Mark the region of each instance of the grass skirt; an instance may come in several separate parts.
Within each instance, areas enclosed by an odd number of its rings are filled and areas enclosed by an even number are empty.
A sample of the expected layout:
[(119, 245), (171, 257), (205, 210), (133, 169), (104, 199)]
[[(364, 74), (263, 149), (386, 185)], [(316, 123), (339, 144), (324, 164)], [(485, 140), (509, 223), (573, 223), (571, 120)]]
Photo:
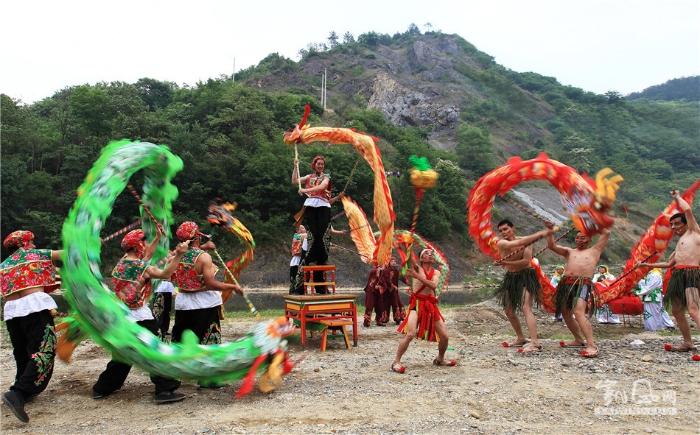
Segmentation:
[(674, 268), (671, 273), (671, 276), (668, 282), (667, 290), (663, 300), (667, 310), (671, 310), (674, 300), (679, 302), (683, 308), (687, 308), (688, 304), (686, 293), (686, 288), (696, 288), (695, 292), (690, 294), (694, 297), (694, 302), (700, 306), (700, 268), (683, 267), (685, 268)]
[(533, 300), (539, 304), (541, 297), (541, 287), (536, 273), (533, 268), (529, 268), (516, 272), (506, 272), (502, 283), (496, 293), (500, 301), (501, 306), (505, 308), (509, 307), (514, 311), (522, 310), (524, 288), (529, 291)]
[[(563, 276), (558, 284), (555, 296), (556, 302), (556, 312), (557, 316), (562, 313), (565, 306), (569, 312), (576, 306), (579, 297), (587, 302), (589, 307), (595, 307), (595, 288), (590, 278), (579, 277)], [(590, 315), (596, 310), (588, 310)]]

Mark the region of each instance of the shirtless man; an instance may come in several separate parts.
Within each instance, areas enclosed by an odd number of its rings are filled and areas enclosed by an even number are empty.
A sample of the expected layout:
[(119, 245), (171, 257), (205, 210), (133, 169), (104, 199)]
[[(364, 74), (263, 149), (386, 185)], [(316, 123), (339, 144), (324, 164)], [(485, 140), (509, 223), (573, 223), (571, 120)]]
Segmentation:
[[(575, 241), (576, 249), (555, 245), (552, 231), (548, 236), (548, 248), (566, 259), (565, 269), (556, 291), (556, 314), (562, 313), (564, 321), (574, 337), (574, 341), (566, 343), (560, 342), (561, 347), (583, 347), (587, 348), (581, 351), (581, 355), (591, 358), (597, 356), (599, 351), (594, 343), (592, 327), (585, 313), (588, 305), (589, 298), (593, 297), (593, 286), (592, 279), (603, 249), (607, 243), (610, 235), (610, 230), (603, 229), (597, 242), (593, 247), (589, 247), (592, 241), (591, 237), (579, 232), (576, 236)], [(547, 228), (552, 229), (552, 223), (546, 222)], [(585, 339), (581, 335), (582, 331)]]
[(504, 267), (507, 271), (503, 281), (497, 292), (506, 315), (516, 334), (516, 341), (512, 343), (503, 342), (504, 347), (521, 347), (527, 343), (516, 311), (520, 308), (525, 317), (532, 344), (521, 351), (528, 353), (540, 352), (542, 348), (537, 337), (537, 323), (532, 308), (532, 302), (540, 298), (541, 289), (536, 272), (529, 264), (532, 257), (532, 243), (547, 236), (551, 231), (547, 229), (525, 237), (515, 237), (515, 228), (512, 222), (508, 220), (503, 220), (498, 225), (498, 230), (502, 238), (496, 244), (502, 259), (515, 251), (519, 251), (507, 260), (497, 261), (493, 265)]
[(666, 263), (638, 263), (638, 266), (654, 268), (671, 268), (671, 276), (667, 284), (667, 292), (664, 298), (665, 304), (669, 306), (669, 300), (678, 327), (682, 334), (683, 343), (677, 346), (665, 345), (666, 350), (681, 352), (693, 351), (697, 352), (692, 340), (689, 323), (685, 315), (685, 309), (700, 328), (700, 229), (690, 206), (680, 195), (678, 189), (670, 192), (682, 212), (673, 215), (670, 220), (670, 225), (674, 232), (679, 238), (675, 251)]
[(434, 255), (432, 249), (425, 249), (418, 255), (421, 263), (419, 267), (412, 262), (405, 275), (412, 278), (412, 291), (409, 301), (408, 317), (399, 326), (398, 331), (405, 334), (399, 345), (395, 359), (391, 367), (394, 372), (405, 373), (405, 367), (401, 365), (401, 359), (415, 335), (427, 341), (436, 341), (436, 334), (439, 338), (438, 357), (433, 360), (433, 364), (441, 366), (455, 366), (457, 361), (445, 361), (444, 356), (448, 346), (448, 336), (443, 317), (437, 306), (438, 301), (435, 295), (435, 291), (441, 272), (434, 268)]

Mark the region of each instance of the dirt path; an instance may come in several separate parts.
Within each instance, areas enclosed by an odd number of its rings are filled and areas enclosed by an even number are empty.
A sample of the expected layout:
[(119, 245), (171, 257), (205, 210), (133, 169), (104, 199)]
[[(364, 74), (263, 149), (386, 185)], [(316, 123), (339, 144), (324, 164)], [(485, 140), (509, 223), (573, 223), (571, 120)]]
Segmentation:
[[(305, 352), (296, 344), (290, 345), (292, 358), (307, 357), (286, 378), (283, 386), (269, 395), (255, 391), (241, 400), (233, 399), (239, 382), (217, 391), (201, 391), (190, 381), (177, 390), (189, 396), (183, 402), (159, 406), (153, 405), (153, 387), (146, 375), (134, 369), (122, 390), (102, 400), (92, 400), (90, 389), (110, 358), (90, 340), (77, 348), (71, 366), (58, 361), (48, 390), (26, 405), (31, 421), (22, 425), (3, 404), (0, 410), (2, 433), (55, 434), (213, 434), (236, 433), (265, 434), (357, 434), (566, 433), (700, 433), (700, 411), (698, 405), (700, 381), (700, 363), (691, 361), (689, 354), (664, 352), (662, 344), (680, 339), (642, 331), (639, 327), (596, 325), (594, 331), (602, 354), (596, 359), (584, 359), (573, 350), (559, 348), (558, 341), (567, 335), (566, 327), (544, 312), (537, 313), (544, 350), (541, 354), (526, 356), (499, 344), (514, 337), (502, 312), (489, 301), (474, 306), (449, 310), (446, 314), (448, 330), (451, 335), (448, 358), (458, 360), (460, 365), (450, 368), (432, 366), (437, 344), (414, 341), (403, 359), (408, 371), (402, 375), (389, 371), (400, 336), (393, 327), (361, 328), (358, 348), (345, 350), (342, 340), (330, 340), (327, 352), (318, 352), (319, 338), (311, 339)], [(15, 365), (5, 331), (0, 356), (0, 383), (3, 390), (11, 385)], [(224, 341), (234, 340), (250, 330), (251, 321), (237, 321), (224, 324)], [(654, 412), (658, 415), (596, 415), (596, 408), (607, 407), (618, 412)], [(647, 343), (639, 346), (628, 345), (636, 337)]]

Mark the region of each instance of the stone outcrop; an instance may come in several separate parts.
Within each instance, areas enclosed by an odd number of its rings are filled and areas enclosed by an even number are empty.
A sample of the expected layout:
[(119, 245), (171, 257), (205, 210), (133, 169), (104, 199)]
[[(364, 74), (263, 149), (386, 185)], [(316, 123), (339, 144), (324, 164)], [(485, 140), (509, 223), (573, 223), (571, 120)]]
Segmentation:
[(433, 131), (454, 130), (459, 120), (459, 108), (454, 105), (443, 105), (436, 102), (424, 93), (400, 84), (385, 72), (380, 71), (374, 79), (373, 92), (369, 100), (368, 109), (374, 109), (383, 113), (389, 121), (398, 126), (412, 126), (422, 128), (433, 126)]

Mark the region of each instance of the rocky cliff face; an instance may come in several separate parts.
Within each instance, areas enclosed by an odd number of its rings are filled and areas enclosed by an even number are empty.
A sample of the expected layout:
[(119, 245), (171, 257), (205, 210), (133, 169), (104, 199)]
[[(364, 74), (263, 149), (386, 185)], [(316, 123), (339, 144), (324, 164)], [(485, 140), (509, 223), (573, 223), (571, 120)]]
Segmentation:
[(433, 131), (438, 132), (446, 130), (454, 130), (459, 121), (459, 107), (453, 104), (444, 105), (436, 101), (428, 95), (399, 83), (386, 73), (380, 70), (374, 80), (372, 92), (367, 108), (378, 110), (383, 113), (388, 120), (398, 126), (411, 126), (423, 128), (433, 126)]

